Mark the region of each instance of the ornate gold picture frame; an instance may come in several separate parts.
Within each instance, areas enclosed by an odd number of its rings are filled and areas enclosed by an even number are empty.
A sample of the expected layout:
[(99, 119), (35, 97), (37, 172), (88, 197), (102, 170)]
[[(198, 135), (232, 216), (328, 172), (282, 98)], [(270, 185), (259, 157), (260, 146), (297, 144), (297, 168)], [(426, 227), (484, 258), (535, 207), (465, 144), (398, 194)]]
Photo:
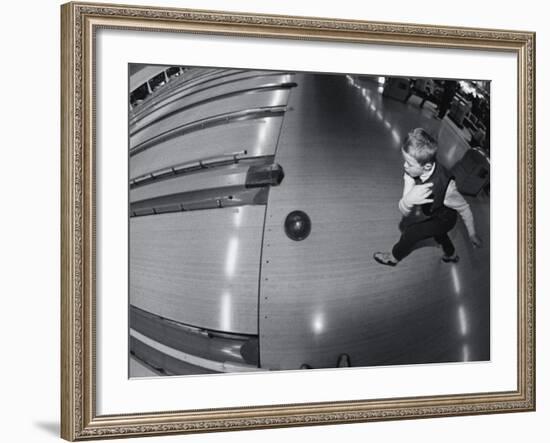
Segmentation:
[[(114, 437), (122, 437), (298, 426), (528, 411), (535, 410), (535, 34), (531, 32), (356, 21), (346, 20), (280, 16), (83, 3), (76, 2), (63, 5), (61, 9), (62, 35), (62, 116), (61, 236), (62, 240), (61, 353), (61, 436), (69, 441)], [(247, 37), (283, 40), (290, 44), (294, 41), (328, 42), (332, 44), (385, 45), (392, 47), (487, 51), (515, 55), (517, 63), (517, 288), (509, 288), (517, 298), (517, 343), (509, 343), (516, 348), (516, 389), (454, 394), (336, 400), (277, 404), (250, 404), (233, 407), (203, 407), (175, 411), (170, 409), (147, 412), (126, 411), (110, 414), (98, 414), (97, 370), (96, 253), (100, 245), (96, 225), (97, 206), (96, 189), (99, 179), (96, 160), (96, 91), (98, 79), (96, 69), (96, 35), (99, 30), (217, 36), (229, 39)]]

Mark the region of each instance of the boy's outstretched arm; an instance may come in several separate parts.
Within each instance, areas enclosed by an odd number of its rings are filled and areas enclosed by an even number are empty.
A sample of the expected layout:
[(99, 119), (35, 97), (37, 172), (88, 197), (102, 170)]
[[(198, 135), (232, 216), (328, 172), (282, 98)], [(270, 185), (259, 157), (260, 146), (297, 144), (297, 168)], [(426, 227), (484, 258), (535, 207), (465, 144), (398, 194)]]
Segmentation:
[(469, 205), (457, 188), (454, 180), (450, 180), (445, 196), (444, 205), (457, 211), (460, 215), (465, 225), (472, 243), (476, 247), (482, 247), (482, 241), (476, 232), (474, 218), (473, 214)]

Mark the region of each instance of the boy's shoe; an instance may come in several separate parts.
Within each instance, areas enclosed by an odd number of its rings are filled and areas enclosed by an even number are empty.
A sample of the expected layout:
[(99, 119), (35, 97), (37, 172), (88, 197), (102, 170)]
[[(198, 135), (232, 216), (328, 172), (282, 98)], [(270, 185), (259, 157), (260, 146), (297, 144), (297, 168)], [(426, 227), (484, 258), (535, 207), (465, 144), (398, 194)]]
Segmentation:
[(373, 254), (373, 257), (378, 263), (389, 266), (395, 266), (398, 262), (393, 256), (391, 252), (377, 252)]
[(459, 257), (457, 254), (453, 254), (452, 256), (443, 255), (442, 259), (441, 260), (445, 263), (458, 263), (460, 258)]

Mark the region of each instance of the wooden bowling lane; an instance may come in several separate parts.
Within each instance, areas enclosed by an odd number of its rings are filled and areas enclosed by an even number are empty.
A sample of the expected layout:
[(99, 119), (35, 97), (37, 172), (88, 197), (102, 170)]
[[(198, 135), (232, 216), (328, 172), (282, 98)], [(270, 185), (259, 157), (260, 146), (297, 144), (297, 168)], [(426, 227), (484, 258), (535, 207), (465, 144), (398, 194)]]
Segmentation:
[(240, 158), (263, 156), (274, 154), (282, 120), (282, 116), (275, 116), (241, 121), (235, 121), (189, 133), (162, 142), (131, 157), (129, 166), (130, 168), (130, 180), (154, 171), (211, 157), (229, 157), (236, 154)]
[(151, 199), (158, 197), (172, 195), (184, 192), (203, 191), (211, 189), (226, 188), (241, 186), (244, 188), (248, 171), (250, 166), (245, 163), (239, 163), (228, 166), (210, 169), (194, 174), (183, 174), (167, 180), (159, 180), (156, 182), (135, 188), (130, 191), (130, 203)]
[(218, 85), (222, 83), (228, 84), (255, 77), (264, 77), (282, 74), (269, 71), (262, 71), (227, 69), (210, 70), (206, 68), (193, 68), (185, 70), (180, 76), (171, 79), (168, 83), (145, 100), (147, 101), (131, 109), (130, 114), (130, 124), (132, 128), (144, 118), (185, 95), (193, 93), (202, 89)]
[(179, 112), (184, 108), (190, 108), (209, 101), (216, 101), (228, 96), (253, 92), (268, 88), (284, 85), (290, 82), (292, 75), (280, 74), (279, 75), (263, 76), (250, 75), (246, 77), (239, 77), (217, 83), (204, 85), (196, 88), (186, 88), (181, 91), (175, 91), (162, 102), (156, 105), (154, 109), (130, 127), (130, 134), (133, 135), (142, 130), (146, 130), (151, 125), (155, 122)]
[(286, 105), (288, 94), (288, 89), (282, 89), (276, 90), (266, 89), (259, 92), (247, 94), (227, 96), (218, 100), (205, 102), (195, 106), (185, 109), (153, 123), (145, 129), (131, 136), (130, 141), (130, 149), (132, 150), (146, 144), (152, 146), (162, 140), (162, 135), (183, 126), (215, 116), (233, 113), (250, 109), (265, 108)]
[[(353, 366), (481, 360), (489, 359), (489, 228), (488, 205), (476, 212), (478, 229), (487, 240), (484, 250), (474, 251), (468, 243), (464, 228), (460, 221), (451, 236), (462, 259), (457, 265), (441, 264), (441, 250), (431, 243), (417, 250), (395, 268), (381, 266), (372, 259), (373, 252), (389, 250), (399, 237), (398, 223), (401, 217), (396, 205), (401, 195), (403, 170), (399, 146), (408, 131), (427, 122), (429, 118), (380, 96), (372, 96), (379, 105), (372, 109), (362, 94), (341, 76), (316, 76), (301, 74), (296, 76), (298, 87), (292, 90), (283, 125), (275, 161), (285, 169), (285, 178), (281, 186), (271, 189), (267, 207), (260, 287), (260, 360), (262, 367), (273, 369), (295, 369), (306, 363), (315, 368), (334, 367), (340, 354), (348, 353)], [(312, 223), (311, 235), (303, 241), (293, 241), (286, 236), (283, 225), (287, 214), (296, 209), (308, 213)]]
[(150, 313), (191, 326), (213, 330), (245, 334), (257, 334), (258, 284), (262, 231), (266, 206), (244, 206), (239, 207), (163, 214), (131, 218), (130, 223), (130, 304)]

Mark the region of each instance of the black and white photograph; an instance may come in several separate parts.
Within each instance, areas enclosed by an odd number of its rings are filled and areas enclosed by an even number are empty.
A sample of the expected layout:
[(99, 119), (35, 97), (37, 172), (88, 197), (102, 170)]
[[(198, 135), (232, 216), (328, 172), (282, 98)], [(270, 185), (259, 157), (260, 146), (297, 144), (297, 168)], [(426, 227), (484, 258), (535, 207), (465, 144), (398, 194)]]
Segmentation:
[(483, 79), (420, 78), (350, 73), (297, 72), (209, 67), (129, 64), (128, 192), (129, 244), (129, 377), (147, 377), (264, 371), (479, 362), (491, 360), (490, 248), (490, 125), (491, 81)]
[(550, 248), (549, 174), (543, 170), (550, 162), (550, 81), (550, 30), (545, 3), (527, 0), (513, 8), (471, 0), (455, 3), (397, 0), (381, 4), (348, 0), (324, 3), (295, 0), (133, 0), (127, 4), (101, 0), (7, 2), (2, 32), (3, 90), (2, 252), (2, 412), (2, 442), (47, 443), (121, 440), (158, 443), (402, 442), (411, 443), (542, 443), (548, 439), (550, 403), (550, 321), (549, 272), (544, 252)]

